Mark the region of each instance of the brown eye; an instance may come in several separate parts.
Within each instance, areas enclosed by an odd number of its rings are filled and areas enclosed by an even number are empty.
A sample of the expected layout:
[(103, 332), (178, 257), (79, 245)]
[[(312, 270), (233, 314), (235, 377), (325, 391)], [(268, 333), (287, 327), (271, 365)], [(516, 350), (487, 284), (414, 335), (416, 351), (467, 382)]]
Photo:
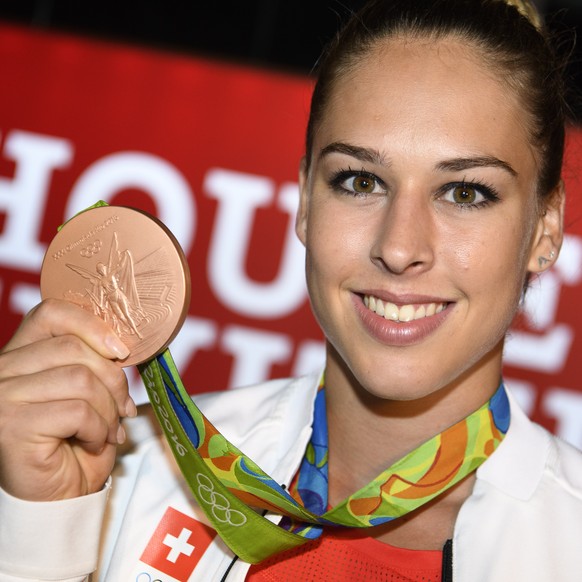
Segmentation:
[(328, 183), (330, 187), (338, 193), (344, 195), (350, 195), (355, 197), (366, 198), (369, 196), (381, 195), (386, 193), (386, 186), (382, 180), (373, 174), (363, 171), (356, 171), (350, 169), (346, 170), (341, 170), (332, 175)]
[(364, 175), (360, 175), (353, 178), (352, 186), (354, 191), (358, 193), (366, 194), (370, 194), (374, 192), (376, 187), (376, 181), (373, 177)]
[(479, 208), (483, 208), (493, 203), (500, 202), (501, 199), (494, 187), (480, 183), (473, 182), (469, 183), (463, 181), (443, 185), (439, 193), (439, 197), (442, 201), (450, 204), (460, 210), (466, 210)]
[(455, 203), (460, 204), (471, 204), (475, 202), (478, 196), (478, 194), (475, 188), (471, 186), (465, 185), (459, 185), (454, 187), (452, 191), (452, 198)]

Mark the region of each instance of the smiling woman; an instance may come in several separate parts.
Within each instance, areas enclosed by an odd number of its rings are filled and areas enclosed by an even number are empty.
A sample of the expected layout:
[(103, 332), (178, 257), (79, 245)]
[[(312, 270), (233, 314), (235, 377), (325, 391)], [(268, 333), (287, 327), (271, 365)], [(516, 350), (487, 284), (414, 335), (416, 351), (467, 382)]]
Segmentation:
[[(22, 581), (49, 569), (52, 579), (80, 580), (95, 561), (100, 579), (123, 580), (163, 572), (179, 580), (358, 580), (488, 582), (575, 582), (582, 571), (582, 455), (528, 420), (501, 381), (504, 339), (528, 281), (554, 263), (562, 242), (564, 191), (561, 179), (565, 118), (560, 71), (539, 16), (528, 0), (373, 0), (350, 20), (321, 60), (300, 174), (300, 202), (295, 230), (306, 249), (306, 274), (313, 310), (327, 340), (325, 370), (315, 376), (274, 382), (199, 398), (209, 420), (181, 394), (172, 361), (165, 355), (145, 371), (158, 370), (169, 391), (168, 407), (155, 396), (185, 479), (155, 435), (115, 461), (114, 443), (125, 440), (117, 418), (136, 414), (113, 359), (127, 356), (127, 350), (101, 320), (60, 301), (45, 302), (31, 313), (0, 357), (0, 571)], [(53, 531), (44, 563), (30, 564), (22, 558), (34, 535), (50, 526)], [(147, 416), (128, 425), (143, 435)], [(102, 526), (112, 469), (115, 484)], [(82, 544), (70, 531), (83, 522)], [(184, 490), (189, 482), (196, 502)]]
[[(304, 174), (298, 233), (307, 248), (308, 282), (314, 310), (331, 346), (326, 372), (329, 384), (337, 386), (335, 362), (348, 366), (360, 387), (386, 398), (414, 399), (437, 392), (474, 367), (467, 382), (456, 388), (443, 405), (450, 410), (449, 398), (458, 398), (470, 412), (481, 404), (499, 383), (503, 337), (515, 313), (528, 271), (538, 271), (537, 256), (561, 245), (559, 188), (549, 194), (552, 204), (538, 204), (539, 156), (530, 142), (529, 119), (517, 95), (479, 59), (480, 51), (453, 37), (412, 41), (401, 33), (397, 38), (386, 39), (371, 49), (353, 72), (336, 80), (332, 98), (317, 128), (309, 165)], [(377, 313), (387, 303), (398, 306), (407, 322)], [(435, 406), (430, 410), (446, 427), (452, 420)], [(445, 305), (445, 309), (427, 318), (426, 307)], [(364, 297), (374, 298), (376, 310), (365, 306)]]

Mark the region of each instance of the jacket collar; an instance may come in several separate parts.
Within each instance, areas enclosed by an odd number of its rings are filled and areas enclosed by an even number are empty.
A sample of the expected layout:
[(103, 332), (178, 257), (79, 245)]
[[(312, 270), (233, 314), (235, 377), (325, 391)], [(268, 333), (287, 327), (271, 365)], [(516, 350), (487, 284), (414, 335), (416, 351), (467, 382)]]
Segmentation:
[(477, 479), (488, 483), (507, 494), (521, 500), (527, 500), (533, 495), (540, 482), (551, 451), (552, 441), (548, 433), (539, 426), (531, 422), (519, 406), (511, 391), (507, 390), (510, 406), (510, 426), (505, 438), (490, 458), (478, 468), (476, 475)]

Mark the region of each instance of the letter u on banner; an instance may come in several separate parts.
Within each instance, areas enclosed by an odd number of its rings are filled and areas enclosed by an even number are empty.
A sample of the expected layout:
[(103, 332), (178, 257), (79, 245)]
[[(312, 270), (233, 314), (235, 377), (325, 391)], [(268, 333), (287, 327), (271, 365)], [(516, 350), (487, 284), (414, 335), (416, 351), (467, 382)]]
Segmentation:
[(204, 186), (205, 193), (219, 201), (215, 230), (210, 244), (208, 274), (214, 292), (225, 305), (236, 312), (249, 317), (265, 319), (283, 317), (295, 311), (306, 299), (306, 290), (304, 272), (304, 249), (296, 237), (294, 225), (299, 196), (297, 184), (286, 184), (279, 190), (277, 203), (280, 210), (289, 216), (278, 276), (270, 283), (259, 283), (249, 279), (244, 270), (256, 209), (270, 204), (275, 194), (275, 187), (271, 179), (216, 168), (208, 173)]

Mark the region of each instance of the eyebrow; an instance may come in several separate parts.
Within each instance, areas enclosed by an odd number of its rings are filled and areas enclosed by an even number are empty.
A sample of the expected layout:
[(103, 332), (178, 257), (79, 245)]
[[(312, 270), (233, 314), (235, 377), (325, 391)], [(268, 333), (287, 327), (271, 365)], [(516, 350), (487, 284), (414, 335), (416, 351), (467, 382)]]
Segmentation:
[(514, 177), (518, 176), (517, 171), (508, 163), (493, 156), (479, 156), (475, 157), (458, 158), (447, 160), (440, 162), (436, 165), (437, 170), (455, 172), (473, 168), (494, 167), (502, 169), (506, 171)]
[[(463, 157), (450, 159), (440, 162), (436, 165), (436, 169), (440, 171), (445, 171), (456, 172), (474, 168), (492, 167), (499, 168), (504, 170), (514, 177), (518, 176), (517, 171), (508, 163), (493, 156), (477, 156), (473, 157)], [(390, 163), (382, 153), (376, 149), (358, 146), (342, 142), (333, 142), (322, 149), (319, 156), (321, 158), (334, 153), (345, 154), (361, 161), (389, 167)]]
[(346, 142), (333, 142), (322, 149), (319, 156), (321, 158), (334, 153), (344, 154), (364, 162), (387, 166), (389, 163), (384, 156), (379, 151), (372, 148), (368, 148), (345, 143)]

